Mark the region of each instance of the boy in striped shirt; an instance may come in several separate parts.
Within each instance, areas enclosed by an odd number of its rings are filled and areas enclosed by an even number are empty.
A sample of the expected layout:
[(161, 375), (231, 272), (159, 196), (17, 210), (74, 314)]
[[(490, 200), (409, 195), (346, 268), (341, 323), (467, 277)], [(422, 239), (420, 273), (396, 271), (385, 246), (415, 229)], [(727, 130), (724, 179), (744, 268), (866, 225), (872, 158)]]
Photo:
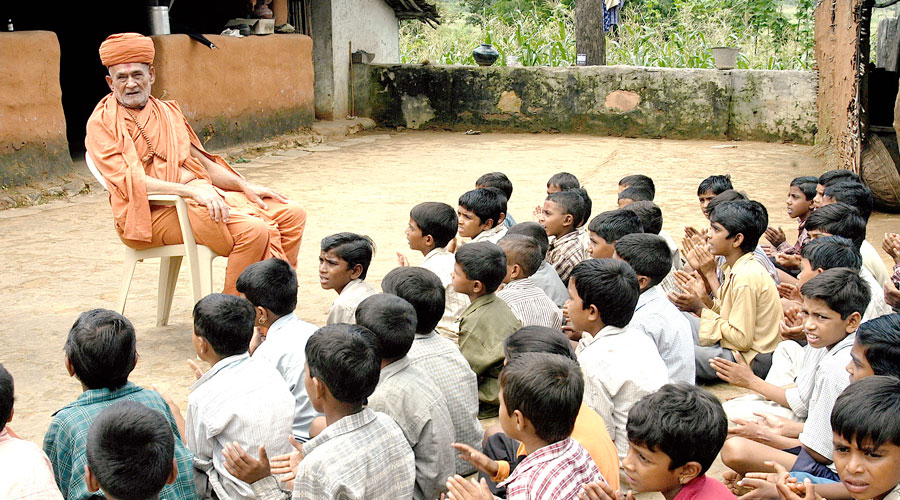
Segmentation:
[(497, 296), (505, 301), (513, 313), (524, 326), (542, 326), (559, 330), (563, 319), (562, 310), (530, 278), (538, 269), (544, 260), (537, 240), (528, 236), (520, 235), (507, 235), (497, 243), (505, 253), (507, 261), (503, 288), (497, 292)]

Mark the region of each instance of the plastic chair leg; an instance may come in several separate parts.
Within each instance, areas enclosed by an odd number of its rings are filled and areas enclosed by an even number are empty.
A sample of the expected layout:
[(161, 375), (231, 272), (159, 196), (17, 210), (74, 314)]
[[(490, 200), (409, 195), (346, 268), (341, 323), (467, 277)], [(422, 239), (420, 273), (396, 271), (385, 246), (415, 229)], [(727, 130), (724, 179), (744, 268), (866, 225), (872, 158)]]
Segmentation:
[(213, 260), (218, 256), (206, 247), (198, 247), (199, 273), (200, 293), (200, 297), (196, 298), (195, 302), (204, 297), (212, 293), (213, 293), (212, 274)]
[(157, 326), (165, 326), (168, 322), (175, 289), (182, 260), (183, 259), (179, 256), (161, 258), (160, 267), (157, 313)]
[(129, 291), (135, 269), (139, 259), (135, 258), (133, 252), (126, 248), (126, 252), (122, 280), (120, 286), (117, 308), (117, 310), (120, 314), (124, 315), (128, 292)]

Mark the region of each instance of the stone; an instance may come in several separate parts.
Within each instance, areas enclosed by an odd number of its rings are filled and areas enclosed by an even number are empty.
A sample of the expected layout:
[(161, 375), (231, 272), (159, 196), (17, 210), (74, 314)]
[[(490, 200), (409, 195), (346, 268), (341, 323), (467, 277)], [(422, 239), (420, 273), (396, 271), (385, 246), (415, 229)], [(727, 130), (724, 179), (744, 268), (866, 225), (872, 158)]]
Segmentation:
[(64, 192), (63, 188), (60, 186), (55, 186), (46, 190), (45, 194), (48, 196), (61, 196), (65, 193)]
[(606, 96), (605, 103), (606, 108), (621, 112), (626, 112), (634, 110), (640, 104), (641, 100), (640, 95), (632, 91), (617, 90), (610, 93)]
[(512, 90), (502, 92), (499, 100), (497, 104), (498, 109), (503, 112), (513, 114), (520, 114), (523, 100), (517, 96), (514, 90)]
[(427, 96), (420, 94), (416, 96), (410, 96), (404, 93), (401, 98), (401, 108), (404, 119), (407, 128), (415, 130), (419, 128), (435, 117), (435, 112), (431, 105)]
[(61, 188), (65, 191), (65, 194), (71, 197), (81, 193), (87, 185), (82, 181), (74, 181), (66, 184)]

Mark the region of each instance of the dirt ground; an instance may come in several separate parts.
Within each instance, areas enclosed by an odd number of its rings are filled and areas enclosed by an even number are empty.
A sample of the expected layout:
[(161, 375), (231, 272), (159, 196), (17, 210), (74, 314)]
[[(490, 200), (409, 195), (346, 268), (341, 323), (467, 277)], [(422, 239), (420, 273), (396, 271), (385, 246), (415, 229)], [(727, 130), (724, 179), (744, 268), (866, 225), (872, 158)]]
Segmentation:
[[(304, 319), (322, 325), (335, 294), (321, 289), (316, 278), (320, 238), (337, 231), (354, 231), (372, 236), (378, 248), (367, 279), (375, 285), (396, 265), (396, 251), (403, 251), (415, 265), (422, 257), (409, 252), (404, 234), (410, 208), (422, 201), (443, 201), (455, 206), (459, 195), (474, 187), (475, 178), (488, 171), (504, 171), (515, 185), (509, 212), (519, 221), (531, 220), (532, 209), (544, 200), (546, 179), (558, 171), (570, 171), (580, 179), (593, 198), (593, 214), (616, 207), (616, 181), (626, 174), (650, 174), (657, 186), (656, 201), (664, 211), (664, 229), (679, 240), (685, 224), (700, 226), (705, 222), (695, 196), (698, 182), (710, 174), (730, 173), (736, 187), (768, 206), (771, 224), (783, 226), (790, 239), (796, 238), (796, 225), (785, 213), (785, 199), (789, 181), (795, 176), (820, 174), (823, 162), (813, 157), (811, 147), (764, 143), (628, 139), (570, 135), (492, 134), (469, 136), (457, 133), (379, 131), (308, 149), (283, 151), (235, 166), (250, 180), (273, 187), (303, 204), (310, 216), (299, 258), (300, 297), (297, 312)], [(4, 291), (0, 310), (6, 326), (0, 332), (0, 360), (15, 377), (17, 398), (11, 427), (24, 438), (39, 443), (54, 412), (78, 396), (81, 385), (65, 372), (62, 349), (68, 330), (79, 313), (91, 308), (115, 308), (122, 266), (122, 246), (115, 234), (105, 193), (95, 193), (38, 206), (0, 212), (0, 286)], [(184, 407), (193, 377), (185, 361), (193, 357), (190, 320), (191, 299), (187, 275), (181, 272), (168, 327), (155, 327), (158, 263), (150, 261), (137, 267), (125, 312), (137, 329), (140, 360), (130, 380), (142, 385), (156, 384)], [(870, 222), (869, 241), (879, 249), (883, 232), (898, 229), (898, 215), (875, 214)], [(214, 289), (222, 287), (224, 259), (216, 260)], [(734, 392), (723, 386), (715, 387), (721, 398)]]

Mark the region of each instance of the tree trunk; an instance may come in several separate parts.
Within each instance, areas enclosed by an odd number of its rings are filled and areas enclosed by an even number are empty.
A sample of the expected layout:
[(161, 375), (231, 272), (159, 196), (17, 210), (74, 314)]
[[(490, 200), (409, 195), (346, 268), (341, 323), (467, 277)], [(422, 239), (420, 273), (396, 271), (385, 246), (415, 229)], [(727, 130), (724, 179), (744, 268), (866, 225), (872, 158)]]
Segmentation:
[(603, 0), (575, 0), (575, 24), (576, 54), (585, 59), (584, 63), (578, 65), (606, 65), (606, 51), (605, 34), (603, 30)]

